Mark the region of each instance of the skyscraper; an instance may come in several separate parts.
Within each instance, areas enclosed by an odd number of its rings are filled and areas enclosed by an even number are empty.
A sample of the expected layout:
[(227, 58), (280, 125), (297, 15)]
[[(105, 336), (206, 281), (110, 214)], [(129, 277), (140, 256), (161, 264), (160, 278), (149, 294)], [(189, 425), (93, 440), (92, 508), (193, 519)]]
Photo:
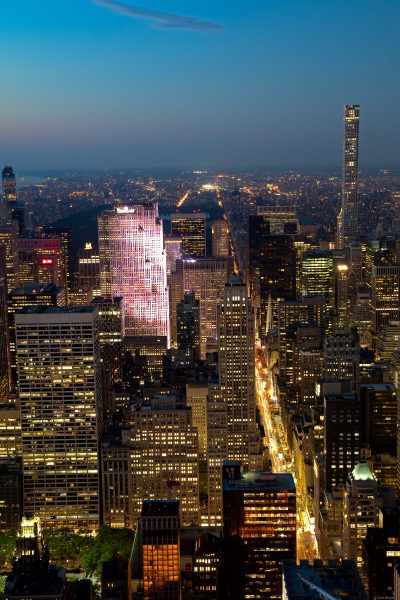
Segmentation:
[[(186, 259), (177, 261), (177, 268), (175, 286), (184, 291), (194, 291), (196, 299), (200, 301), (200, 345), (201, 357), (205, 359), (207, 351), (213, 351), (217, 350), (217, 307), (218, 301), (222, 298), (224, 291), (224, 287), (233, 269), (233, 261), (232, 257), (218, 257), (216, 258)], [(175, 299), (178, 296), (174, 294)], [(181, 294), (180, 300), (184, 294)]]
[[(279, 301), (294, 300), (296, 295), (296, 253), (292, 231), (295, 226), (289, 221), (287, 225), (279, 219), (275, 219), (276, 215), (263, 214), (249, 216), (249, 279), (251, 295), (254, 305), (258, 313), (258, 322), (262, 334), (277, 326), (278, 312)], [(279, 234), (271, 233), (271, 231), (284, 231)]]
[(133, 561), (134, 592), (135, 590), (135, 579), (143, 594), (143, 600), (181, 600), (180, 565), (180, 534), (179, 501), (157, 500), (159, 501), (144, 501), (133, 547)]
[(99, 521), (99, 474), (98, 441), (102, 426), (101, 380), (98, 331), (98, 313), (96, 307), (36, 307), (22, 308), (15, 316), (16, 337), (24, 471), (24, 513), (38, 515), (46, 525), (97, 528)]
[(189, 363), (200, 356), (200, 303), (195, 297), (195, 292), (186, 292), (182, 301), (177, 306), (177, 346), (179, 351), (181, 351), (183, 360)]
[(254, 472), (246, 473), (241, 477), (239, 464), (234, 461), (226, 461), (223, 466), (223, 502), (225, 555), (224, 580), (226, 597), (236, 600), (245, 598), (274, 599), (282, 599), (282, 569), (281, 564), (283, 559), (296, 559), (296, 488), (291, 474)]
[(135, 337), (166, 337), (169, 345), (169, 329), (168, 292), (166, 274), (166, 260), (163, 244), (163, 227), (158, 215), (157, 203), (139, 203), (118, 207), (112, 211), (107, 211), (101, 214), (98, 221), (99, 229), (100, 263), (102, 296), (123, 297), (123, 313), (125, 335)]
[(4, 402), (10, 389), (10, 367), (9, 346), (9, 342), (7, 322), (7, 289), (5, 273), (6, 269), (5, 264), (5, 253), (4, 248), (0, 247), (0, 330), (3, 332), (0, 336), (0, 402)]
[(1, 202), (0, 221), (0, 226), (10, 225), (12, 217), (12, 211), (16, 208), (17, 202), (16, 179), (12, 166), (6, 165), (2, 172), (2, 177), (3, 197)]
[(170, 216), (171, 224), (171, 232), (172, 236), (179, 236), (182, 240), (182, 251), (184, 255), (189, 255), (195, 257), (206, 257), (206, 223), (207, 215), (203, 213), (182, 213), (180, 214), (175, 214)]
[(225, 285), (223, 297), (218, 309), (219, 386), (227, 407), (228, 429), (228, 459), (240, 461), (243, 465), (245, 470), (250, 470), (250, 455), (256, 454), (254, 446), (257, 442), (258, 433), (256, 421), (255, 372), (255, 319), (253, 307), (248, 296), (247, 287), (237, 276), (231, 275), (229, 282)]
[(229, 255), (230, 251), (229, 231), (228, 222), (224, 219), (213, 220), (211, 228), (212, 236), (212, 256), (222, 256)]
[(358, 227), (358, 210), (359, 206), (358, 181), (358, 157), (359, 135), (359, 105), (346, 105), (344, 117), (344, 157), (343, 168), (341, 217), (342, 221), (342, 239), (339, 241), (340, 247), (349, 247), (352, 242), (356, 241), (359, 234)]

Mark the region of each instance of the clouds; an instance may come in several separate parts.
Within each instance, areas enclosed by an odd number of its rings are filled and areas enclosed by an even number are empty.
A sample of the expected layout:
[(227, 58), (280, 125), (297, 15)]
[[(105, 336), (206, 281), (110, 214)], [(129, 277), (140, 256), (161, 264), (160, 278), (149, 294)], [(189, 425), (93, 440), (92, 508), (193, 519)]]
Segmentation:
[(206, 33), (221, 30), (222, 26), (216, 23), (198, 18), (179, 15), (171, 13), (134, 6), (115, 0), (92, 0), (92, 2), (98, 5), (109, 9), (129, 17), (147, 20), (157, 27), (167, 29), (181, 29)]

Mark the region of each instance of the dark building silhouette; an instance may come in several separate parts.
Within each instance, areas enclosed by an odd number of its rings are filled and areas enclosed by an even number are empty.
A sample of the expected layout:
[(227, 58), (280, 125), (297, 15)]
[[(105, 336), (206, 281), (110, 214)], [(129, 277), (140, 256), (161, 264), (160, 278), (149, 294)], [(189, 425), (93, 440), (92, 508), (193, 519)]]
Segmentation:
[(277, 322), (277, 305), (279, 300), (294, 300), (296, 295), (296, 253), (294, 244), (293, 227), (291, 223), (284, 227), (284, 234), (271, 234), (270, 220), (264, 215), (250, 215), (249, 220), (249, 275), (250, 289), (253, 302), (259, 311), (259, 322), (263, 335), (268, 328), (276, 327)]
[(349, 475), (359, 461), (360, 457), (361, 413), (361, 404), (359, 398), (352, 394), (342, 394), (340, 395), (325, 395), (324, 400), (324, 444), (326, 484), (325, 489), (329, 492), (336, 488), (340, 488), (344, 486)]
[(124, 558), (116, 552), (115, 552), (110, 560), (103, 564), (101, 580), (102, 594), (102, 600), (131, 600), (132, 595), (131, 590), (131, 569), (130, 560)]
[(397, 395), (396, 388), (390, 383), (376, 383), (374, 384), (364, 384), (360, 386), (360, 396), (362, 415), (362, 420), (363, 442), (370, 448), (372, 455), (386, 453), (396, 456), (397, 450)]
[(182, 358), (189, 363), (200, 358), (200, 303), (196, 298), (194, 292), (186, 292), (182, 301), (177, 304), (177, 346), (182, 355)]
[(275, 474), (259, 472), (240, 473), (240, 463), (236, 461), (224, 461), (223, 466), (223, 510), (224, 532), (223, 569), (223, 588), (226, 599), (241, 600), (245, 598), (274, 599), (282, 598), (282, 572), (281, 563), (283, 559), (296, 558), (296, 490), (292, 474)]

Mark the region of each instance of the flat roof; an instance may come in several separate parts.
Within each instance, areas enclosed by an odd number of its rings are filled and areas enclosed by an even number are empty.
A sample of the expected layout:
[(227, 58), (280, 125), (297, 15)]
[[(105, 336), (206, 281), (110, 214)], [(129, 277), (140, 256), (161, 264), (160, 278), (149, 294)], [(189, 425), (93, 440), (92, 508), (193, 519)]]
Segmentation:
[[(248, 472), (243, 474), (240, 479), (223, 479), (223, 488), (224, 492), (233, 491), (251, 491), (255, 490), (262, 491), (286, 491), (295, 492), (296, 490), (294, 480), (291, 473), (250, 472)], [(229, 463), (224, 462), (225, 465)]]
[(24, 307), (16, 311), (15, 315), (19, 315), (26, 314), (24, 315), (53, 314), (74, 314), (79, 313), (83, 314), (88, 313), (93, 313), (97, 310), (97, 306), (93, 305), (89, 305), (87, 306), (32, 306)]
[(48, 283), (44, 284), (37, 282), (29, 282), (17, 288), (16, 288), (9, 292), (9, 296), (30, 295), (45, 295), (58, 293), (62, 288), (57, 286), (53, 283)]

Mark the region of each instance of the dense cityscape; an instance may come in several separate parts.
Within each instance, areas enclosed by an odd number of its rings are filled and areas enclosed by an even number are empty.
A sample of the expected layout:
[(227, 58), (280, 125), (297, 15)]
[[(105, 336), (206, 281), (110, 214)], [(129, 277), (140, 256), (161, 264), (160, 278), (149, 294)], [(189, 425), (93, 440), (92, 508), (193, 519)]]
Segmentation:
[(2, 169), (0, 252), (0, 554), (4, 599), (158, 599), (181, 600), (345, 598), (349, 599), (400, 599), (400, 529), (397, 401), (400, 369), (400, 171), (362, 172), (358, 168), (360, 106), (347, 104), (344, 111), (343, 174), (332, 171), (117, 171), (70, 172), (16, 176), (13, 165)]

